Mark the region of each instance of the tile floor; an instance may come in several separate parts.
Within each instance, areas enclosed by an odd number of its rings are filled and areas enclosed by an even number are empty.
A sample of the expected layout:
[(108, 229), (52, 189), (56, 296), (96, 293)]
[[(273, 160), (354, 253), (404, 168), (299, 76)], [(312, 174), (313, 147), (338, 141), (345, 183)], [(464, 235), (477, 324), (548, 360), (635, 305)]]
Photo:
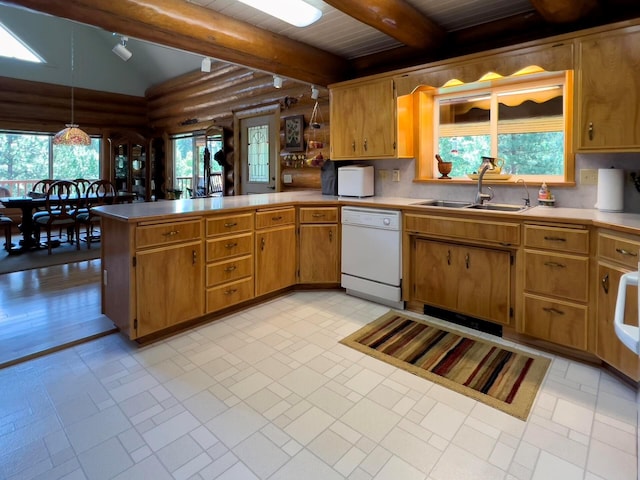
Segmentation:
[(137, 348), (117, 334), (0, 371), (0, 479), (149, 479), (294, 480), (370, 479), (415, 480), (508, 479), (514, 480), (637, 479), (637, 393), (602, 370), (555, 357), (527, 423), (338, 344), (338, 340), (385, 313), (388, 308), (332, 291), (295, 292), (145, 348)]

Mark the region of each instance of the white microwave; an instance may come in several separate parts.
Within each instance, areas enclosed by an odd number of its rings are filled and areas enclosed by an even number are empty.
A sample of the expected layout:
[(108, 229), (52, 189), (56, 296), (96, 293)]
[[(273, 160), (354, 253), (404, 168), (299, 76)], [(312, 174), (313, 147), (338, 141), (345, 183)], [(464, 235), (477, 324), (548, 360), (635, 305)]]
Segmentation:
[(374, 166), (352, 165), (338, 168), (338, 195), (352, 197), (366, 197), (374, 195)]

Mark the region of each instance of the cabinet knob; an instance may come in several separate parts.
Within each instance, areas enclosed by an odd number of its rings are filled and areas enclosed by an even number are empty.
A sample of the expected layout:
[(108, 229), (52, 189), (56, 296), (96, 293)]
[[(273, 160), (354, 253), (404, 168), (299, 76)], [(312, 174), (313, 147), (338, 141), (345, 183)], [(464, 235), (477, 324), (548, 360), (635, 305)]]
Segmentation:
[(467, 269), (469, 269), (470, 265), (470, 256), (468, 252), (465, 256), (465, 264)]
[(588, 132), (589, 140), (593, 140), (594, 132), (593, 122), (589, 122)]
[(331, 229), (329, 232), (329, 241), (332, 242), (333, 240), (333, 232)]
[(356, 144), (355, 139), (352, 143), (352, 149), (354, 153), (356, 150)]
[(194, 266), (197, 262), (197, 252), (198, 251), (194, 250), (192, 252), (192, 263)]
[(237, 289), (228, 289), (230, 290), (225, 290), (224, 293), (226, 295), (231, 295), (237, 292)]
[(609, 291), (609, 273), (605, 274), (601, 281), (601, 284), (606, 295)]
[(451, 265), (451, 252), (449, 249), (447, 252), (447, 264), (450, 265)]
[(266, 242), (265, 238), (263, 236), (261, 239), (261, 251), (264, 251), (265, 246)]
[(368, 149), (368, 143), (366, 138), (364, 139), (363, 148), (364, 146), (364, 151), (367, 151)]
[(234, 265), (230, 266), (229, 266), (224, 269), (225, 272), (231, 272), (235, 270), (236, 270), (237, 267)]

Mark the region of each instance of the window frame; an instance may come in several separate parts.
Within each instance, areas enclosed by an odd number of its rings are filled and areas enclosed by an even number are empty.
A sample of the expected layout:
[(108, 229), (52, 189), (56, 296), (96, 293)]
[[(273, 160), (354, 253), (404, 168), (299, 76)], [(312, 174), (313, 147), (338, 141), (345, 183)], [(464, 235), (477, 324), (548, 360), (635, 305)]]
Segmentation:
[[(431, 87), (420, 87), (413, 93), (418, 96), (418, 129), (419, 137), (418, 154), (416, 158), (416, 182), (443, 182), (438, 179), (439, 174), (435, 157), (439, 142), (439, 101), (464, 96), (478, 94), (491, 95), (492, 110), (497, 107), (498, 95), (517, 90), (563, 84), (564, 140), (564, 172), (560, 175), (514, 175), (509, 181), (500, 183), (512, 183), (521, 178), (532, 184), (545, 182), (549, 185), (575, 185), (575, 155), (573, 149), (573, 72), (569, 70), (561, 72), (548, 72), (499, 78), (494, 80), (482, 81), (450, 87), (435, 88)], [(492, 117), (490, 121), (490, 129), (492, 156), (496, 156), (498, 140), (498, 119)], [(447, 183), (475, 183), (470, 178), (454, 177)]]

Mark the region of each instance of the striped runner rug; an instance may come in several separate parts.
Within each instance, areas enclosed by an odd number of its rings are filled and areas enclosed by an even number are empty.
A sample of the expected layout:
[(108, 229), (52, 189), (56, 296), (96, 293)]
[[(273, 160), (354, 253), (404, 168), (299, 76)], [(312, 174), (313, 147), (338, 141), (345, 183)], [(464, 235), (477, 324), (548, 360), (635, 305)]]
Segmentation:
[(540, 385), (550, 364), (550, 359), (508, 347), (452, 329), (435, 325), (421, 319), (391, 311), (342, 340), (342, 344), (475, 399), (520, 419), (526, 420)]

